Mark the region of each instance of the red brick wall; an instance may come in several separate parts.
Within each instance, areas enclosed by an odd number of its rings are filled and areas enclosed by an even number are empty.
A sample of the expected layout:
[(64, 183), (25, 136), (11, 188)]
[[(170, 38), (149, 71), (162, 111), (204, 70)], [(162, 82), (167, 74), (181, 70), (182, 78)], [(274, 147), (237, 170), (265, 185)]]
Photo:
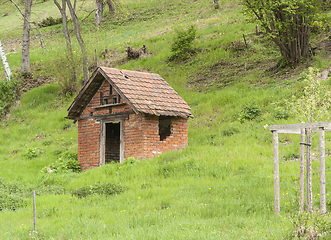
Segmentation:
[(100, 127), (100, 123), (96, 123), (94, 119), (89, 119), (87, 120), (79, 120), (78, 123), (78, 160), (83, 170), (91, 168), (99, 167), (99, 153), (100, 146), (99, 141)]
[[(188, 118), (172, 117), (171, 131), (171, 135), (162, 141), (160, 141), (159, 130), (159, 117), (141, 113), (139, 114), (131, 114), (128, 120), (125, 120), (124, 125), (124, 131), (125, 151), (124, 156), (125, 158), (132, 157), (139, 159), (150, 158), (158, 155), (164, 152), (182, 149), (186, 147), (188, 139)], [(100, 159), (100, 123), (97, 123), (94, 119), (78, 120), (78, 160), (80, 163), (83, 170), (98, 167)], [(80, 117), (89, 116), (91, 111), (95, 115), (109, 113), (109, 108), (94, 109), (91, 107), (100, 106), (100, 91), (102, 91), (104, 96), (109, 94), (109, 84), (106, 80), (85, 109)], [(112, 108), (112, 113), (127, 111), (131, 109), (127, 103), (126, 105), (118, 106)], [(126, 103), (122, 98), (120, 103)]]
[(164, 152), (176, 150), (183, 149), (187, 146), (188, 138), (188, 119), (184, 118), (176, 117), (171, 118), (171, 135), (162, 141), (161, 142), (158, 130), (159, 126), (159, 121), (157, 116), (145, 115), (144, 130), (146, 134), (145, 143), (145, 148), (146, 158), (150, 158), (159, 155)]
[(142, 114), (132, 114), (129, 116), (129, 120), (125, 121), (124, 131), (125, 147), (125, 152), (124, 157), (126, 158), (130, 157), (134, 157), (137, 159), (142, 159), (146, 158), (144, 148), (145, 148), (144, 143), (143, 129), (142, 124), (144, 120), (144, 115)]

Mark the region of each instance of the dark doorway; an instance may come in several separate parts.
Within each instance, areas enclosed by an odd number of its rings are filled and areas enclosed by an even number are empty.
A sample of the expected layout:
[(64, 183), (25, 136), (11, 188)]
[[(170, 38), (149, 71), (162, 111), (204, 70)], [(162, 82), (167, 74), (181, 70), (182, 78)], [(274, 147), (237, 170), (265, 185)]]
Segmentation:
[(106, 123), (106, 130), (105, 149), (105, 163), (116, 162), (120, 162), (120, 124), (119, 122), (117, 123)]
[(164, 117), (160, 116), (159, 119), (159, 131), (160, 141), (164, 141), (167, 137), (171, 135), (171, 118), (167, 117)]

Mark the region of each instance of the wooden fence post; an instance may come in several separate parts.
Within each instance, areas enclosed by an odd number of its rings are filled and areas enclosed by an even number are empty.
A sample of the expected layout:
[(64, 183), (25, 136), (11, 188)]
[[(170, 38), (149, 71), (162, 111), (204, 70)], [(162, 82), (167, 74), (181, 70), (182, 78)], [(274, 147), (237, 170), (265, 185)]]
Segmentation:
[(307, 210), (308, 212), (312, 212), (312, 178), (311, 159), (311, 129), (309, 128), (307, 129), (306, 130), (306, 166), (307, 164), (306, 169), (307, 193)]
[(32, 231), (36, 233), (37, 232), (36, 223), (36, 201), (35, 194), (35, 190), (33, 190), (33, 205), (34, 219), (34, 231)]
[(277, 216), (280, 212), (280, 198), (279, 191), (280, 193), (279, 184), (279, 156), (278, 137), (278, 131), (276, 130), (274, 131), (273, 132), (273, 141), (274, 159), (274, 195), (275, 213)]
[(304, 164), (305, 146), (305, 129), (301, 129), (300, 148), (300, 177), (299, 190), (300, 194), (299, 199), (299, 210), (301, 213), (304, 209), (304, 167), (305, 169)]
[(325, 187), (326, 183), (325, 174), (325, 137), (324, 128), (320, 127), (319, 130), (319, 145), (320, 165), (320, 209), (322, 214), (326, 213), (326, 200)]

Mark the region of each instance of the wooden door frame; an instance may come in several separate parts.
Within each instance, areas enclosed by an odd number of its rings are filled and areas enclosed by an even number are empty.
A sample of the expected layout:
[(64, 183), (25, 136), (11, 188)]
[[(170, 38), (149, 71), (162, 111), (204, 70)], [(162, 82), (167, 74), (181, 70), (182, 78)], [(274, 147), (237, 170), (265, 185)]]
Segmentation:
[(120, 162), (121, 164), (124, 160), (125, 154), (124, 155), (125, 147), (124, 128), (124, 124), (125, 120), (118, 119), (116, 120), (104, 120), (100, 121), (100, 151), (99, 156), (100, 154), (99, 161), (99, 166), (104, 165), (105, 163), (105, 157), (106, 131), (106, 124), (109, 123), (119, 123), (120, 125), (120, 140), (119, 138), (120, 144)]

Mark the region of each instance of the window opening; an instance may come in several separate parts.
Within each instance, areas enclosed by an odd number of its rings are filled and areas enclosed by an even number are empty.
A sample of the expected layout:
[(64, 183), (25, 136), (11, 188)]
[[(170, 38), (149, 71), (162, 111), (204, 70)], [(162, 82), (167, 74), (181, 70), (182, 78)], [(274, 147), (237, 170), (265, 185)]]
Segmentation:
[(171, 135), (171, 118), (167, 117), (159, 117), (159, 131), (160, 141), (164, 141), (167, 137)]

